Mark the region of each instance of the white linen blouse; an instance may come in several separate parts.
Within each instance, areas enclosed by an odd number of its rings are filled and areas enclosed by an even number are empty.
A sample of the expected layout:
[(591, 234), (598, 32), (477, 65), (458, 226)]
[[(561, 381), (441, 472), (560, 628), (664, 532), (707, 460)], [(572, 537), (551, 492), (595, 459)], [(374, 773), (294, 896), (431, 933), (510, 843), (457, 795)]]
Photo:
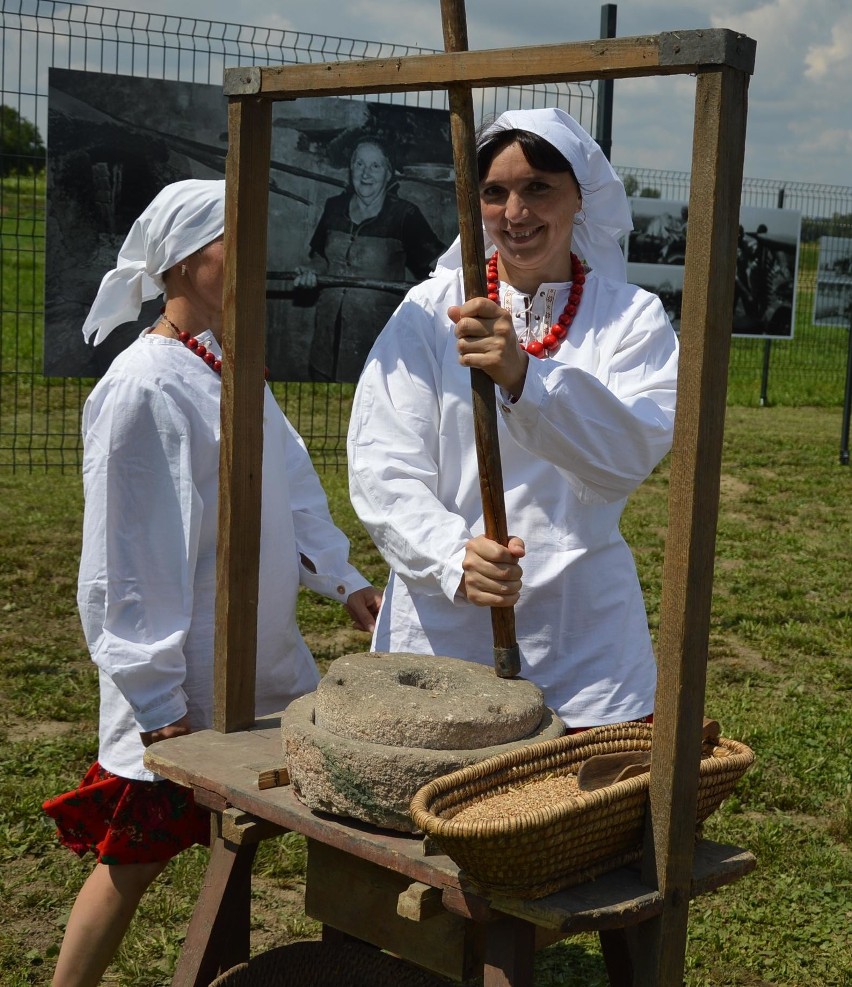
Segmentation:
[[(674, 421), (678, 343), (659, 299), (645, 290), (589, 273), (571, 332), (552, 359), (530, 359), (523, 393), (515, 404), (498, 395), (498, 426), (508, 530), (524, 539), (523, 586), (515, 612), (523, 675), (542, 687), (546, 701), (571, 727), (607, 724), (644, 716), (653, 710), (656, 669), (642, 593), (631, 553), (618, 528), (626, 499), (670, 449)], [(466, 540), (484, 530), (471, 407), (469, 371), (460, 365), (447, 308), (465, 300), (461, 272), (444, 269), (409, 293), (381, 333), (369, 357), (356, 392), (348, 437), (351, 502), (392, 571), (373, 639), (374, 650), (446, 655), (493, 664), (493, 641), (489, 609), (477, 607), (458, 595)], [(570, 284), (544, 284), (531, 299), (503, 284), (500, 303), (511, 312), (519, 335), (529, 324), (553, 321), (566, 303)]]
[[(85, 513), (77, 602), (92, 659), (99, 668), (100, 696), (99, 763), (122, 778), (152, 780), (158, 777), (143, 766), (140, 734), (176, 722), (188, 712), (193, 730), (211, 727), (212, 707), (221, 380), (215, 372), (178, 341), (146, 332), (115, 359), (88, 399), (83, 413)], [(343, 603), (351, 593), (369, 584), (348, 562), (349, 541), (331, 520), (324, 492), (304, 445), (266, 387), (265, 392), (256, 690), (257, 715), (283, 710), (291, 700), (315, 688), (320, 676), (297, 626), (295, 612), (299, 583)], [(221, 351), (209, 331), (197, 338), (218, 356)], [(316, 572), (304, 565), (300, 554), (310, 561)]]

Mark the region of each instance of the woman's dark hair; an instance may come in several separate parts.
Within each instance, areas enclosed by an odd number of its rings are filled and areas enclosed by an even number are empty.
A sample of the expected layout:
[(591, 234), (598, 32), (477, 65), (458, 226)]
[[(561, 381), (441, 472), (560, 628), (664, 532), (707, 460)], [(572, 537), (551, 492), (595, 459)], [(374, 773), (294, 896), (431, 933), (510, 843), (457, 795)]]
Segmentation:
[(558, 149), (542, 137), (524, 130), (511, 128), (499, 130), (489, 133), (477, 142), (477, 161), (479, 182), (483, 180), (489, 169), (495, 156), (511, 144), (518, 143), (528, 163), (538, 170), (549, 172), (569, 172), (580, 190), (580, 186), (571, 164)]

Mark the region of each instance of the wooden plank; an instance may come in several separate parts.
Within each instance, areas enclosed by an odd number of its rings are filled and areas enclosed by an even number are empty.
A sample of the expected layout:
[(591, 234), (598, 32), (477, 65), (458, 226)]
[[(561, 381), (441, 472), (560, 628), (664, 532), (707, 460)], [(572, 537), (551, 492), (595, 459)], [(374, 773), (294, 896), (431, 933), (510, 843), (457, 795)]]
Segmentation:
[(412, 921), (398, 912), (398, 902), (409, 891), (410, 883), (404, 876), (314, 840), (309, 840), (305, 895), (305, 911), (308, 916), (358, 939), (389, 951), (436, 973), (459, 980), (475, 975), (482, 961), (482, 952), (473, 923), (450, 913), (440, 907), (422, 921)]
[[(564, 935), (634, 926), (658, 914), (664, 909), (662, 896), (644, 884), (638, 867), (625, 867), (601, 876), (594, 881), (532, 901), (493, 897), (490, 904), (493, 909), (525, 919), (540, 927), (556, 930)], [(695, 897), (735, 881), (754, 870), (756, 860), (751, 853), (740, 848), (703, 839), (696, 846), (687, 897)]]
[(679, 31), (650, 36), (604, 39), (560, 44), (386, 58), (264, 67), (252, 66), (224, 70), (224, 91), (227, 96), (257, 94), (272, 100), (304, 97), (443, 89), (454, 83), (474, 88), (606, 78), (623, 78), (675, 74), (693, 74), (709, 66), (733, 65), (743, 72), (753, 72), (755, 44), (751, 39), (725, 28), (700, 31)]
[(670, 474), (669, 524), (665, 555), (658, 650), (659, 665), (650, 784), (650, 833), (645, 842), (645, 879), (661, 891), (665, 905), (642, 952), (649, 964), (638, 972), (637, 985), (681, 985), (687, 924), (706, 671), (727, 378), (745, 132), (748, 76), (730, 69), (701, 75), (697, 83), (691, 190), (680, 338), (681, 348), (677, 411)]
[(599, 937), (603, 957), (610, 987), (633, 987), (633, 967), (627, 935), (624, 929), (614, 929), (612, 930), (600, 930)]
[(533, 987), (533, 972), (535, 945), (535, 927), (527, 921), (509, 918), (503, 918), (486, 926), (485, 959), (483, 973), (483, 987)]
[(438, 914), (445, 910), (442, 900), (442, 890), (421, 882), (412, 882), (399, 896), (397, 902), (397, 914), (401, 917), (416, 922), (421, 922)]
[(250, 944), (249, 935), (251, 885), (251, 868), (257, 847), (255, 843), (237, 847), (227, 844), (221, 837), (213, 840), (210, 858), (203, 885), (190, 922), (172, 982), (173, 987), (206, 987), (220, 972), (249, 959)]
[[(512, 914), (541, 926), (569, 934), (634, 924), (660, 912), (662, 905), (660, 894), (643, 883), (637, 868), (622, 868), (588, 883), (531, 902), (493, 896), (491, 901), (467, 888), (456, 864), (446, 855), (423, 856), (422, 837), (379, 829), (368, 824), (314, 812), (298, 801), (290, 786), (262, 791), (256, 788), (253, 775), (246, 766), (258, 761), (258, 751), (268, 748), (271, 732), (267, 730), (224, 735), (212, 730), (160, 742), (146, 749), (145, 765), (163, 776), (193, 788), (198, 799), (220, 799), (220, 804), (229, 805), (399, 873), (412, 881), (418, 881), (442, 889), (444, 906), (455, 914), (483, 922), (494, 920), (495, 913)], [(688, 895), (702, 894), (741, 877), (754, 868), (754, 857), (742, 849), (701, 840), (697, 845)]]
[[(264, 729), (256, 731), (240, 731), (227, 735), (217, 730), (198, 731), (189, 735), (159, 742), (146, 749), (143, 760), (148, 769), (189, 787), (203, 787), (227, 796), (231, 788), (256, 787), (256, 764), (273, 760), (275, 752), (281, 753), (280, 729)], [(185, 741), (176, 745), (176, 740)]]
[(262, 451), (262, 424), (266, 303), (268, 179), (271, 133), (271, 106), (255, 99), (229, 101), (229, 149), (226, 166), (225, 262), (223, 302), (222, 377), (216, 608), (214, 639), (214, 726), (223, 733), (243, 729), (254, 722), (259, 547), (260, 539)]
[(230, 807), (221, 812), (221, 834), (223, 839), (235, 845), (253, 844), (282, 835), (289, 830), (236, 808)]

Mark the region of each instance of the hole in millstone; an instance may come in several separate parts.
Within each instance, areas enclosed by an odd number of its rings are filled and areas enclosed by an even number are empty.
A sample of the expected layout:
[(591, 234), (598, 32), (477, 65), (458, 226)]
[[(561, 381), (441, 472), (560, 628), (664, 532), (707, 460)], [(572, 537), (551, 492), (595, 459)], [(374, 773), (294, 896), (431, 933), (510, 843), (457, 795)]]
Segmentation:
[(449, 684), (446, 678), (437, 676), (424, 671), (418, 671), (402, 671), (398, 673), (397, 680), (400, 685), (417, 688), (428, 691), (448, 691)]

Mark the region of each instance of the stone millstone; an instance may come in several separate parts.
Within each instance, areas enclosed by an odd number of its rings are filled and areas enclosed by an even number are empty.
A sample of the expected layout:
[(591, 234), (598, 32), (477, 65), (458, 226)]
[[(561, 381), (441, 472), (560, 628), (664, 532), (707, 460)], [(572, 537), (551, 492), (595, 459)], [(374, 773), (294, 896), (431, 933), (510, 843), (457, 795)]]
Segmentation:
[(310, 808), (402, 831), (414, 829), (409, 813), (410, 800), (418, 789), (436, 777), (520, 746), (560, 736), (565, 731), (561, 720), (545, 706), (539, 688), (523, 679), (502, 680), (487, 666), (451, 658), (406, 654), (369, 653), (345, 656), (332, 662), (317, 690), (291, 703), (282, 715), (282, 736), (290, 780), (296, 794)]
[(331, 663), (315, 692), (314, 719), (316, 726), (341, 737), (397, 747), (415, 747), (445, 750), (483, 748), (522, 739), (539, 726), (545, 709), (541, 690), (530, 681), (499, 678), (490, 666), (451, 658), (403, 653), (365, 653), (340, 657)]

